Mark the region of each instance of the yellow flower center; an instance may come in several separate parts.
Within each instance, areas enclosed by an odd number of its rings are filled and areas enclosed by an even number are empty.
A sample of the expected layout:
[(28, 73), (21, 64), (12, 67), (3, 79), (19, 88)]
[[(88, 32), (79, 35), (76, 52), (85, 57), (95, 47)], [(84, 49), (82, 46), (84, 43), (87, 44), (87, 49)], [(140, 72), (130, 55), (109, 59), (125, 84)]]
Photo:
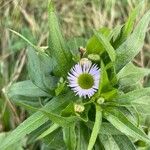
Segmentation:
[(78, 82), (79, 86), (83, 89), (88, 89), (92, 88), (93, 84), (94, 86), (94, 81), (93, 76), (87, 73), (85, 73), (81, 74), (78, 78)]

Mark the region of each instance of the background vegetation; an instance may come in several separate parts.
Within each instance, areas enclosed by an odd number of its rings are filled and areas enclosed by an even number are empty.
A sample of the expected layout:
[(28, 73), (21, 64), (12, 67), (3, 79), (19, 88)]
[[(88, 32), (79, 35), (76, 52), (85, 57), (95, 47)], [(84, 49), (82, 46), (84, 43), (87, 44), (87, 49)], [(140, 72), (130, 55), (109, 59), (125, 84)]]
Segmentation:
[[(14, 128), (28, 116), (27, 112), (22, 108), (20, 108), (11, 103), (6, 94), (5, 89), (15, 82), (21, 80), (28, 78), (27, 74), (26, 63), (26, 43), (18, 37), (9, 31), (8, 28), (12, 29), (20, 33), (32, 41), (35, 45), (42, 46), (47, 46), (48, 28), (48, 22), (47, 5), (47, 1), (39, 0), (1, 0), (0, 3), (0, 92), (0, 138), (3, 136), (4, 132), (8, 131)], [(129, 13), (136, 6), (140, 0), (55, 0), (55, 3), (61, 25), (66, 40), (75, 36), (79, 36), (87, 38), (92, 34), (92, 28), (100, 29), (100, 27), (106, 26), (112, 28), (117, 25), (123, 23), (126, 19)], [(150, 26), (147, 31), (147, 34), (144, 47), (134, 60), (135, 64), (141, 67), (150, 68), (150, 43)], [(150, 82), (149, 77), (147, 77), (142, 81), (144, 86), (150, 86)], [(146, 10), (150, 8), (150, 1), (146, 0), (145, 7)], [(149, 124), (147, 121), (147, 127)]]

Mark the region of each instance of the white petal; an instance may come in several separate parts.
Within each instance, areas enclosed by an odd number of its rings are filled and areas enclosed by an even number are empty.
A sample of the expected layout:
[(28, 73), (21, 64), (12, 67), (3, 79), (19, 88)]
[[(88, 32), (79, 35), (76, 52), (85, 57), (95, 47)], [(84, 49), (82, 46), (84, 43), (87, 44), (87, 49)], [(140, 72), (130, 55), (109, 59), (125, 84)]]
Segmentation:
[[(84, 98), (88, 97), (89, 98), (94, 95), (94, 94), (97, 90), (99, 86), (100, 74), (100, 70), (97, 66), (96, 64), (92, 65), (88, 63), (86, 64), (81, 65), (80, 63), (76, 64), (70, 71), (70, 73), (68, 73), (68, 77), (67, 78), (69, 82), (69, 85), (67, 86), (71, 87), (71, 88), (76, 94), (77, 95), (80, 97), (84, 97)], [(88, 89), (83, 89), (79, 86), (78, 81), (78, 77), (82, 74), (84, 73), (88, 73), (93, 76), (94, 82), (94, 86), (93, 84), (92, 88)]]

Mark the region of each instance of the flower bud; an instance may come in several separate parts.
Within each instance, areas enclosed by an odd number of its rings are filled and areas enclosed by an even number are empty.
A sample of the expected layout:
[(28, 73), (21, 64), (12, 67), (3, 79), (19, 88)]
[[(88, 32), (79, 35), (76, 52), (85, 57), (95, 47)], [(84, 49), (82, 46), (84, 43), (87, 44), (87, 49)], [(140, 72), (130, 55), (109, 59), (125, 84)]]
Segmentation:
[(100, 97), (97, 101), (98, 104), (103, 104), (105, 100), (103, 97)]
[(85, 108), (84, 105), (78, 104), (74, 104), (74, 108), (75, 112), (80, 113), (82, 113), (83, 112)]
[(79, 63), (80, 63), (81, 67), (82, 66), (90, 67), (92, 64), (92, 63), (88, 58), (82, 58)]

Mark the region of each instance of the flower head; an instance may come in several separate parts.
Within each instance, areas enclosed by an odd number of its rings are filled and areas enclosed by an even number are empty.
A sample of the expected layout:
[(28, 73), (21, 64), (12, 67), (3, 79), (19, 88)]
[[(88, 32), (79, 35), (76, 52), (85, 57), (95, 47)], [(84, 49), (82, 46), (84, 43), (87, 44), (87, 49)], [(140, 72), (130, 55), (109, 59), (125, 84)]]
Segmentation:
[(87, 95), (89, 98), (94, 95), (94, 94), (97, 90), (99, 86), (100, 74), (100, 70), (97, 66), (96, 64), (92, 64), (92, 62), (85, 58), (82, 58), (80, 62), (73, 67), (72, 68), (68, 74), (68, 77), (69, 85), (74, 92), (80, 97), (82, 97), (86, 98)]

